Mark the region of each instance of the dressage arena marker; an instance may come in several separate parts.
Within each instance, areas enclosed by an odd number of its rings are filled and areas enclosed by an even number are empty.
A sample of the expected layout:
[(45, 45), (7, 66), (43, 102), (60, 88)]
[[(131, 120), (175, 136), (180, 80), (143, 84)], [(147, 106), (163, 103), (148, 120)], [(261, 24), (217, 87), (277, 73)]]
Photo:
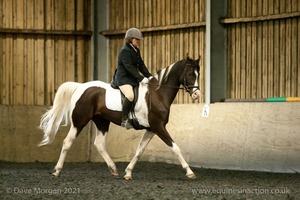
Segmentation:
[(202, 117), (209, 117), (209, 112), (210, 108), (208, 104), (205, 104), (202, 111)]

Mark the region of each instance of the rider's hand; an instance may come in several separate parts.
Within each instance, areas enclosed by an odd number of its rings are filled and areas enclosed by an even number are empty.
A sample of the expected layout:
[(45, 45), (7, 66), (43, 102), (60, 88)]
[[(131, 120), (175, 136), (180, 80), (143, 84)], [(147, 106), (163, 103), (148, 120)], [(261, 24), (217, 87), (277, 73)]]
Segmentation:
[(147, 84), (149, 81), (149, 79), (145, 77), (144, 77), (142, 81), (141, 82), (145, 84)]

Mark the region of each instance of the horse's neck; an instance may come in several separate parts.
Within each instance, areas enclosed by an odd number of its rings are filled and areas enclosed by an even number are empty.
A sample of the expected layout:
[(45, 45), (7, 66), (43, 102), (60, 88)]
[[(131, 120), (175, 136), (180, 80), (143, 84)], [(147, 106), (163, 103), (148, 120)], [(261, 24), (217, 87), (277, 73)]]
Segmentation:
[(162, 71), (160, 75), (160, 79), (163, 79), (159, 81), (160, 86), (158, 89), (158, 91), (165, 101), (169, 103), (170, 104), (172, 103), (176, 96), (180, 86), (180, 82), (179, 78), (181, 73), (182, 73), (182, 70), (180, 66), (175, 64), (167, 71), (168, 70), (167, 68)]
[(183, 71), (183, 68), (181, 64), (180, 65), (181, 61), (178, 62), (173, 64), (168, 67), (161, 70), (159, 75), (160, 79), (159, 82), (161, 85), (172, 86), (179, 87), (180, 85), (180, 83), (179, 78)]

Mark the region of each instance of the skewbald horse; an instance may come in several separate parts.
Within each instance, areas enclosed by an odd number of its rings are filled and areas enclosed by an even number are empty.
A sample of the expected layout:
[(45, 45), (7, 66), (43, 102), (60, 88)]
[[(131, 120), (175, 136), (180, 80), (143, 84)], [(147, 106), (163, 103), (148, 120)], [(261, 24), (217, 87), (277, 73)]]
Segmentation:
[[(121, 111), (116, 111), (108, 109), (106, 105), (105, 96), (108, 88), (110, 88), (110, 84), (99, 81), (92, 81), (86, 83), (66, 82), (61, 85), (56, 93), (53, 105), (41, 118), (40, 127), (44, 131), (44, 136), (39, 146), (46, 145), (52, 143), (58, 130), (61, 125), (67, 125), (70, 120), (71, 125), (69, 132), (64, 140), (59, 159), (55, 167), (55, 172), (51, 175), (58, 177), (63, 167), (66, 155), (72, 144), (82, 130), (91, 119), (96, 126), (97, 130), (94, 143), (95, 146), (107, 164), (110, 171), (113, 176), (120, 177), (115, 164), (105, 149), (105, 140), (108, 133), (110, 122), (121, 126)], [(165, 142), (177, 156), (188, 178), (192, 179), (197, 178), (185, 160), (179, 148), (173, 140), (166, 129), (166, 125), (169, 119), (170, 107), (179, 89), (183, 89), (188, 92), (193, 100), (198, 99), (200, 95), (199, 86), (199, 65), (200, 57), (196, 60), (190, 59), (187, 55), (187, 58), (179, 61), (159, 71), (155, 77), (151, 79), (147, 85), (142, 83), (139, 86), (139, 95), (137, 104), (141, 105), (139, 109), (135, 108), (135, 114), (141, 124), (146, 130), (142, 137), (135, 154), (133, 158), (126, 168), (124, 177), (127, 181), (132, 179), (132, 171), (139, 158), (143, 153), (146, 147), (155, 134)]]

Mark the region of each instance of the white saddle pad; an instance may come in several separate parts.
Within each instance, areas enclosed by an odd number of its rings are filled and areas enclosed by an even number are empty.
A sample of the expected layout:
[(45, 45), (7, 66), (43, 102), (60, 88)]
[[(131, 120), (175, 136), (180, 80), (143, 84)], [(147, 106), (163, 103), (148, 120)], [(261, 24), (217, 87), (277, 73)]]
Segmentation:
[(110, 85), (106, 88), (106, 95), (105, 97), (106, 107), (111, 110), (117, 111), (121, 111), (122, 109), (121, 97), (121, 93), (120, 90), (112, 88)]
[[(122, 111), (121, 92), (119, 89), (114, 89), (109, 84), (106, 88), (106, 95), (105, 97), (106, 107), (111, 110), (118, 111)], [(141, 108), (143, 103), (146, 103), (144, 102), (143, 101), (144, 97), (147, 90), (147, 87), (143, 86), (145, 85), (140, 84), (139, 89), (139, 93), (138, 91), (139, 96), (135, 106), (135, 112), (139, 111)]]
[[(146, 105), (147, 104), (145, 98), (146, 93), (148, 89), (146, 85), (140, 83), (139, 88), (139, 95), (134, 110), (135, 115), (139, 121), (139, 124), (145, 127), (149, 127), (148, 116), (148, 109)], [(105, 98), (106, 106), (109, 110), (118, 111), (122, 111), (121, 94), (120, 90), (112, 88), (110, 85), (106, 87), (106, 94)], [(129, 118), (133, 118), (130, 112), (129, 117)]]

